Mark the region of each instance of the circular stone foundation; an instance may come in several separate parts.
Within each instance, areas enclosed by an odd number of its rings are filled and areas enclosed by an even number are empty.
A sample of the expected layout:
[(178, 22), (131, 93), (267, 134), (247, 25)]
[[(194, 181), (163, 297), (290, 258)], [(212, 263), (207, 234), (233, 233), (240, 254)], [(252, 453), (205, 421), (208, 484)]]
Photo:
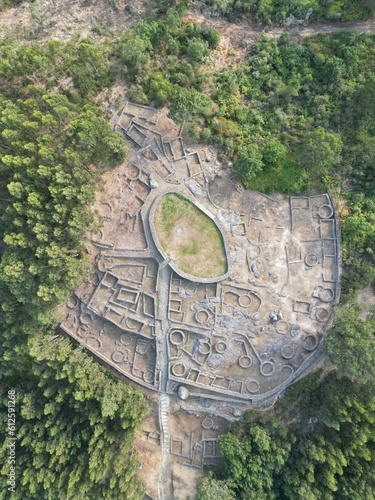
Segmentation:
[(131, 180), (135, 180), (139, 178), (140, 173), (140, 169), (135, 165), (131, 165), (128, 169), (127, 173), (127, 177)]
[(277, 333), (284, 335), (289, 332), (289, 326), (288, 322), (284, 321), (278, 321), (275, 326)]
[(211, 347), (209, 342), (205, 341), (200, 343), (198, 349), (200, 353), (201, 354), (206, 355), (210, 353), (211, 351)]
[(239, 366), (244, 369), (249, 368), (252, 364), (252, 358), (246, 355), (243, 355), (239, 357), (238, 362)]
[(200, 310), (195, 313), (195, 319), (197, 322), (202, 324), (207, 322), (209, 318), (209, 314), (207, 310), (203, 309)]
[(319, 262), (319, 260), (316, 254), (310, 253), (311, 254), (307, 254), (305, 258), (305, 264), (310, 267), (312, 267), (316, 266)]
[(302, 341), (302, 345), (304, 349), (308, 351), (312, 351), (316, 349), (318, 342), (318, 341), (317, 337), (311, 334), (308, 334)]
[(318, 213), (320, 217), (320, 218), (325, 219), (332, 217), (333, 213), (333, 208), (329, 205), (325, 204), (319, 207)]
[(281, 356), (285, 359), (290, 359), (294, 356), (295, 352), (294, 348), (292, 346), (286, 345), (282, 347), (281, 352)]
[(129, 351), (127, 350), (117, 350), (112, 353), (111, 357), (114, 362), (118, 364), (121, 363), (128, 361), (129, 353)]
[(271, 376), (275, 371), (275, 364), (271, 361), (266, 361), (262, 363), (261, 364), (260, 369), (260, 373), (264, 376)]
[(133, 340), (132, 336), (128, 333), (125, 333), (120, 336), (120, 342), (121, 344), (126, 346), (131, 344), (133, 341)]
[(173, 365), (172, 364), (171, 370), (173, 375), (177, 377), (183, 377), (185, 374), (187, 370), (186, 366), (182, 363), (177, 363)]
[(222, 354), (227, 348), (227, 346), (226, 342), (222, 341), (218, 341), (215, 345), (215, 349), (218, 354)]
[(326, 321), (329, 317), (329, 313), (326, 309), (322, 308), (317, 308), (315, 313), (316, 319), (320, 322)]
[(260, 385), (258, 381), (254, 379), (252, 380), (248, 380), (246, 384), (246, 389), (249, 393), (254, 394), (260, 391)]
[(187, 283), (187, 284), (185, 287), (185, 291), (186, 295), (191, 296), (195, 295), (196, 291), (197, 293), (198, 286), (196, 283), (192, 282), (191, 283)]
[(96, 350), (100, 350), (102, 346), (102, 344), (101, 340), (93, 336), (90, 336), (86, 338), (86, 341), (85, 341), (88, 346)]
[(173, 345), (178, 346), (183, 344), (184, 342), (185, 344), (185, 333), (180, 330), (175, 330), (170, 333), (170, 341)]
[(241, 307), (245, 308), (250, 306), (252, 302), (251, 296), (249, 295), (242, 295), (238, 297), (238, 302)]
[(327, 288), (326, 288), (322, 290), (321, 291), (319, 294), (319, 298), (322, 302), (326, 302), (327, 303), (332, 301), (334, 297), (334, 293), (331, 289)]

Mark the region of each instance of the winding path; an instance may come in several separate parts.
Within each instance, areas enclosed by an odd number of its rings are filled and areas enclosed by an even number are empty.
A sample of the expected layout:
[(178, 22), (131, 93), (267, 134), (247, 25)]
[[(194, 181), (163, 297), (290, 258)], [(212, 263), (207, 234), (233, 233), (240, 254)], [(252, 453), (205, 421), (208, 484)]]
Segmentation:
[[(210, 59), (216, 70), (226, 67), (228, 63), (228, 56), (235, 55), (238, 62), (247, 58), (250, 47), (257, 42), (263, 33), (272, 38), (276, 38), (284, 33), (288, 33), (292, 39), (300, 40), (321, 33), (330, 34), (350, 30), (354, 30), (364, 33), (375, 33), (375, 18), (371, 18), (366, 21), (336, 22), (331, 23), (325, 22), (312, 22), (306, 26), (302, 25), (290, 27), (266, 27), (253, 24), (245, 19), (240, 19), (234, 23), (228, 21), (221, 17), (206, 16), (200, 12), (191, 10), (186, 17), (186, 19), (201, 25), (206, 24), (210, 25), (221, 34), (221, 40), (218, 48), (210, 54)], [(231, 62), (235, 62), (235, 59), (231, 58)]]
[[(0, 38), (6, 36), (10, 33), (20, 33), (24, 30), (28, 30), (37, 23), (40, 28), (34, 35), (38, 40), (45, 39), (69, 40), (78, 30), (81, 34), (97, 39), (102, 37), (91, 30), (98, 21), (105, 27), (117, 32), (133, 27), (143, 18), (149, 4), (148, 0), (133, 0), (131, 9), (127, 8), (128, 4), (127, 0), (116, 0), (116, 9), (111, 6), (107, 0), (66, 0), (62, 2), (58, 0), (40, 1), (40, 11), (34, 19), (26, 2), (18, 6), (6, 9), (0, 13)], [(283, 27), (266, 27), (254, 24), (245, 18), (239, 19), (234, 23), (227, 21), (222, 17), (207, 16), (193, 6), (184, 18), (201, 24), (207, 23), (221, 32), (222, 37), (230, 37), (233, 47), (240, 47), (247, 42), (255, 42), (263, 32), (272, 37), (277, 37), (287, 31), (292, 37), (303, 38), (320, 33), (333, 33), (346, 30), (354, 30), (369, 33), (375, 32), (375, 18), (371, 18), (366, 21), (334, 22), (312, 22), (305, 26)], [(42, 21), (36, 21), (40, 17)]]
[(334, 33), (347, 30), (354, 30), (366, 33), (370, 33), (375, 32), (375, 18), (371, 18), (365, 21), (335, 22), (312, 22), (306, 25), (295, 26), (291, 27), (275, 27), (277, 26), (267, 27), (253, 24), (245, 19), (239, 20), (234, 23), (227, 21), (220, 17), (210, 17), (200, 13), (190, 11), (187, 18), (199, 24), (207, 23), (216, 29), (220, 31), (222, 35), (229, 35), (241, 37), (245, 34), (249, 36), (258, 38), (262, 33), (266, 33), (269, 37), (277, 37), (286, 32), (295, 37), (299, 37), (303, 38), (315, 35), (319, 33)]

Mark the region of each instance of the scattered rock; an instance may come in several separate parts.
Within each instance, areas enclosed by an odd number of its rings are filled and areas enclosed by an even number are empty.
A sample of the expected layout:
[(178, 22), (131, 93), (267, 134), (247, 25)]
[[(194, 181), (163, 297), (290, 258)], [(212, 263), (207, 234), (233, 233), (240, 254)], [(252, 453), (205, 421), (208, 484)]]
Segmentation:
[(271, 322), (272, 323), (276, 323), (278, 320), (278, 318), (276, 314), (271, 312), (269, 316), (269, 318)]
[(178, 391), (178, 397), (182, 400), (186, 400), (188, 398), (189, 394), (189, 392), (187, 388), (183, 386), (179, 386)]

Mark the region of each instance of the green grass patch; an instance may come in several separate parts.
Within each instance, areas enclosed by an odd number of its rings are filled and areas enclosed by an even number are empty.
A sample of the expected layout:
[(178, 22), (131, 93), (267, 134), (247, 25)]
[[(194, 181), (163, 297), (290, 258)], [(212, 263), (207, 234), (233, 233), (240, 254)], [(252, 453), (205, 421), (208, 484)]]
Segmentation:
[(172, 258), (175, 265), (185, 272), (198, 277), (209, 278), (224, 275), (227, 270), (227, 262), (222, 235), (214, 221), (188, 200), (180, 195), (172, 193), (164, 196), (155, 211), (155, 227), (159, 241), (165, 252)]
[(196, 255), (198, 252), (198, 246), (196, 241), (193, 241), (191, 245), (189, 246), (184, 247), (186, 246), (181, 247), (181, 255)]

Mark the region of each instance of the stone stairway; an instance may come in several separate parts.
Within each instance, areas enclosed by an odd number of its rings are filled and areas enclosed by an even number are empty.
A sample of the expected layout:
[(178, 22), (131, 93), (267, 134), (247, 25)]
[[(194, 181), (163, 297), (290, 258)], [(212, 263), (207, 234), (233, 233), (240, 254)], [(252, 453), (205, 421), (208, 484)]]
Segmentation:
[(158, 487), (159, 491), (159, 500), (169, 500), (170, 480), (167, 469), (168, 463), (170, 439), (169, 426), (169, 420), (168, 416), (169, 412), (169, 396), (162, 392), (159, 396), (159, 418), (161, 439), (162, 455), (162, 462), (160, 470), (159, 483)]
[(169, 444), (170, 440), (169, 427), (169, 420), (168, 416), (169, 406), (169, 396), (166, 394), (160, 394), (159, 401), (159, 416), (161, 429), (162, 439), (162, 445), (165, 450), (169, 453)]

